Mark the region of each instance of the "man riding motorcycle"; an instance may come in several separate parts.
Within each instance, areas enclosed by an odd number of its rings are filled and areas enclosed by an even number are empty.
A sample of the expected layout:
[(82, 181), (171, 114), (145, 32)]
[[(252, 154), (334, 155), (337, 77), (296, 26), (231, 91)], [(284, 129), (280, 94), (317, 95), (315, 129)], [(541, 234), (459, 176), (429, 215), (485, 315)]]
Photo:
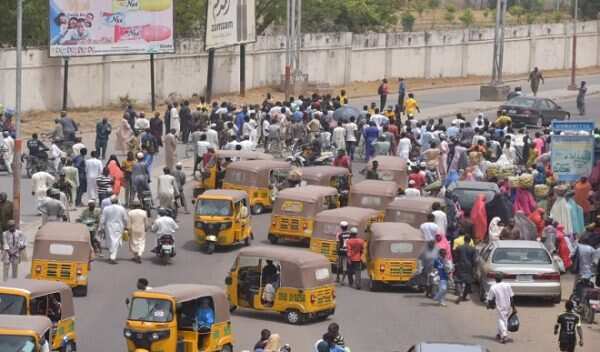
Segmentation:
[(171, 236), (174, 240), (174, 236), (178, 228), (178, 226), (174, 219), (169, 215), (169, 211), (164, 208), (158, 208), (158, 216), (155, 220), (153, 224), (151, 229), (156, 235), (156, 247), (150, 252), (156, 253), (158, 252), (161, 238), (164, 236)]
[(46, 169), (45, 165), (47, 164), (48, 156), (47, 152), (49, 149), (43, 142), (38, 139), (38, 136), (35, 132), (32, 137), (27, 143), (27, 147), (29, 151), (29, 155), (31, 159), (32, 167), (34, 167), (37, 171)]

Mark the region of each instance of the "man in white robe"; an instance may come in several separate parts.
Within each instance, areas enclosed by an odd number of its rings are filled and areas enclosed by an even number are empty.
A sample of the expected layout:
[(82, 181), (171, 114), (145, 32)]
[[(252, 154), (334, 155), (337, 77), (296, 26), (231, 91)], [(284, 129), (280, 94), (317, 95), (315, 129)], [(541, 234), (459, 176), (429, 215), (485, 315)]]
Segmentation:
[(159, 200), (159, 206), (163, 208), (175, 209), (175, 199), (178, 194), (178, 190), (176, 178), (170, 174), (170, 168), (164, 168), (163, 170), (164, 174), (158, 177), (157, 184), (157, 192)]
[(128, 212), (129, 245), (130, 252), (134, 255), (133, 260), (139, 264), (141, 264), (141, 257), (144, 252), (146, 239), (146, 230), (148, 227), (148, 219), (147, 212), (141, 208), (141, 203), (137, 199), (132, 201), (131, 206), (133, 209)]
[(42, 203), (42, 202), (46, 196), (47, 191), (52, 185), (55, 181), (55, 178), (50, 174), (44, 171), (40, 171), (34, 174), (33, 174), (31, 179), (32, 183), (32, 193), (35, 197), (37, 202), (36, 207), (37, 209)]
[(86, 174), (87, 182), (87, 192), (88, 200), (93, 199), (99, 199), (97, 191), (96, 179), (102, 174), (103, 168), (102, 162), (97, 158), (97, 151), (91, 151), (91, 157), (85, 161)]
[(118, 204), (118, 199), (114, 195), (111, 199), (112, 204), (102, 210), (99, 229), (103, 229), (105, 233), (109, 255), (109, 264), (117, 264), (116, 258), (118, 251), (122, 244), (122, 235), (127, 225), (128, 217), (125, 208)]
[(502, 282), (503, 278), (503, 273), (498, 272), (495, 279), (496, 281), (490, 288), (487, 295), (487, 302), (494, 301), (497, 314), (497, 333), (496, 338), (502, 343), (506, 343), (508, 336), (508, 320), (511, 314), (517, 311), (513, 300), (514, 294), (511, 287), (508, 283)]
[(4, 131), (2, 135), (3, 135), (3, 143), (6, 149), (6, 152), (4, 156), (4, 160), (8, 171), (10, 173), (12, 173), (12, 165), (14, 157), (14, 147), (15, 143), (13, 138), (10, 135), (8, 131)]

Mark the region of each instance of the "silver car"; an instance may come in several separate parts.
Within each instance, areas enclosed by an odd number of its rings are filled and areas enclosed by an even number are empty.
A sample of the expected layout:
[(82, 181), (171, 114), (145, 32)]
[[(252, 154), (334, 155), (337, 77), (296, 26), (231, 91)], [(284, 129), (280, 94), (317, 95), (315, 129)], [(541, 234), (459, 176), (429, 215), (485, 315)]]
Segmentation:
[(481, 250), (476, 268), (475, 277), (480, 285), (480, 298), (483, 303), (491, 285), (495, 282), (496, 272), (504, 273), (504, 281), (510, 284), (515, 296), (531, 296), (549, 298), (554, 303), (560, 303), (562, 288), (559, 267), (542, 243), (536, 241), (514, 240), (502, 240), (489, 243)]

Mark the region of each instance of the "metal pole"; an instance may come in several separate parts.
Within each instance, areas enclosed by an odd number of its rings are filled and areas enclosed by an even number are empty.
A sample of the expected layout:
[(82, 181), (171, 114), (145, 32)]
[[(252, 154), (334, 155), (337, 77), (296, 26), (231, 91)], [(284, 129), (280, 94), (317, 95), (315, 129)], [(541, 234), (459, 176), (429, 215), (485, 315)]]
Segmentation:
[(574, 5), (573, 37), (572, 42), (572, 58), (571, 77), (571, 81), (568, 87), (569, 90), (577, 90), (576, 79), (576, 69), (577, 61), (576, 63), (577, 51), (577, 34), (578, 12), (578, 0), (575, 0)]
[(13, 166), (13, 206), (14, 220), (18, 228), (20, 225), (21, 190), (21, 151), (22, 147), (21, 132), (21, 128), (20, 124), (21, 120), (21, 112), (22, 108), (21, 104), (22, 92), (22, 34), (23, 0), (17, 0), (17, 14), (16, 67), (16, 88), (15, 105), (16, 109), (15, 118), (16, 135), (14, 155)]
[(215, 48), (210, 48), (208, 54), (209, 54), (208, 58), (207, 77), (206, 97), (206, 101), (210, 104), (211, 100), (212, 100), (213, 80), (213, 72), (214, 64)]
[(497, 0), (496, 9), (496, 22), (494, 38), (493, 57), (493, 63), (492, 72), (491, 85), (495, 85), (497, 81), (498, 73), (497, 71), (498, 65), (499, 38), (500, 34), (499, 32), (500, 28), (500, 19), (502, 11), (502, 0)]
[(68, 87), (68, 83), (69, 65), (69, 59), (67, 56), (64, 61), (64, 69), (63, 90), (63, 99), (62, 110), (65, 111), (67, 110)]
[(300, 71), (300, 51), (302, 40), (301, 28), (302, 14), (302, 0), (296, 0), (296, 8), (297, 14), (295, 30), (296, 44), (295, 49), (295, 71)]
[(286, 48), (286, 63), (284, 75), (284, 87), (286, 100), (290, 97), (291, 75), (291, 63), (292, 57), (291, 53), (292, 39), (291, 40), (292, 32), (292, 26), (290, 20), (291, 20), (292, 2), (294, 0), (287, 0), (287, 25)]
[(155, 88), (155, 67), (154, 54), (150, 54), (150, 69), (151, 89), (151, 104), (153, 113), (156, 109)]
[(503, 53), (504, 45), (505, 23), (507, 7), (507, 0), (501, 0), (502, 7), (501, 5), (502, 12), (500, 20), (500, 27), (499, 29), (500, 33), (500, 37), (498, 45), (498, 56), (497, 65), (498, 63), (497, 72), (497, 84), (499, 85), (503, 83)]
[(246, 48), (245, 44), (241, 44), (240, 47), (240, 96), (244, 97), (245, 96), (246, 88), (246, 63), (245, 58), (246, 60)]

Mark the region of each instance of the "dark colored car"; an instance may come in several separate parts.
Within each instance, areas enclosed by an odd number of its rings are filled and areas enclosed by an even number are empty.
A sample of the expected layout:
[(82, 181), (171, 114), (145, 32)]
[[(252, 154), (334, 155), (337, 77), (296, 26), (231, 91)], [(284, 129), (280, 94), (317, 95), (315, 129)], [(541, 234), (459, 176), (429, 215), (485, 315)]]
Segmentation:
[(433, 342), (423, 342), (418, 344), (411, 347), (407, 352), (489, 352), (489, 350), (481, 345), (477, 345), (457, 343)]
[(521, 96), (511, 99), (499, 107), (499, 111), (505, 110), (508, 116), (512, 118), (513, 127), (532, 126), (540, 127), (549, 125), (554, 120), (566, 120), (570, 119), (570, 113), (564, 110), (560, 106), (550, 99), (538, 97), (525, 96)]
[(472, 208), (476, 198), (480, 194), (484, 194), (485, 198), (486, 204), (494, 200), (494, 198), (501, 192), (495, 183), (491, 182), (467, 181), (459, 181), (449, 186), (448, 191), (450, 191), (457, 196), (461, 208), (468, 214)]

